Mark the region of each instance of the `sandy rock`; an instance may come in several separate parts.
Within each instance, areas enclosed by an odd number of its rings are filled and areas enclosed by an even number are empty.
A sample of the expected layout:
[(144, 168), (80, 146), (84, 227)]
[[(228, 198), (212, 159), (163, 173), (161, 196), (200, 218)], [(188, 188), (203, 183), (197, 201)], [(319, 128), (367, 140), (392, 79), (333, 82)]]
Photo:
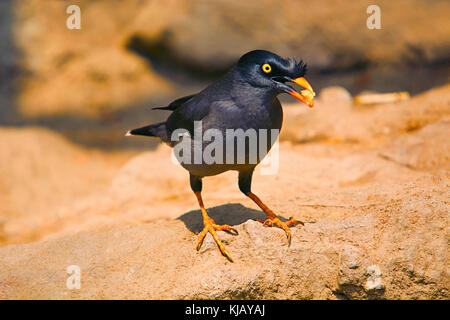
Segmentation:
[(317, 99), (322, 103), (326, 105), (342, 104), (343, 105), (351, 105), (352, 103), (352, 96), (345, 88), (337, 86), (331, 86), (333, 87), (328, 87), (321, 90), (319, 95)]
[(319, 141), (326, 141), (335, 143), (340, 142), (354, 144), (359, 143), (366, 146), (379, 146), (391, 142), (393, 138), (405, 133), (417, 130), (426, 125), (447, 116), (450, 112), (450, 86), (446, 85), (413, 97), (410, 101), (386, 104), (370, 107), (366, 107), (349, 104), (348, 98), (345, 89), (334, 88), (325, 90), (324, 94), (320, 94), (314, 109), (307, 109), (303, 104), (295, 104), (285, 107), (284, 127), (279, 139), (300, 143)]
[[(432, 242), (426, 241), (419, 245), (407, 238), (404, 249), (399, 251), (389, 238), (383, 238), (382, 228), (378, 228), (379, 218), (366, 219), (362, 216), (354, 216), (351, 221), (365, 224), (360, 227), (348, 227), (349, 219), (320, 218), (316, 223), (294, 228), (292, 246), (287, 248), (284, 232), (277, 228), (264, 227), (259, 223), (251, 221), (235, 226), (239, 232), (238, 236), (220, 233), (221, 238), (237, 262), (229, 263), (211, 243), (199, 252), (195, 251), (195, 236), (180, 222), (162, 222), (127, 228), (114, 228), (107, 232), (87, 233), (46, 242), (24, 245), (12, 245), (0, 249), (0, 297), (4, 298), (101, 299), (122, 298), (165, 299), (260, 299), (297, 299), (396, 298), (421, 298), (448, 299), (448, 275), (445, 271), (445, 257), (436, 258), (432, 265), (427, 264), (426, 259), (415, 262), (416, 268), (426, 268), (426, 272), (419, 278), (411, 273), (408, 266), (411, 262), (403, 252), (408, 251), (410, 257), (419, 257), (426, 247), (429, 255), (441, 245), (436, 240), (445, 241), (442, 235), (437, 234), (423, 223), (418, 231), (431, 232), (436, 238)], [(348, 268), (348, 264), (342, 262), (342, 253), (353, 251), (352, 247), (366, 252), (366, 257), (357, 268)], [(81, 268), (81, 289), (67, 289), (66, 283), (69, 276), (65, 270), (70, 264)], [(343, 272), (351, 272), (344, 282)], [(398, 228), (387, 223), (381, 227)], [(378, 261), (375, 266), (370, 261)], [(382, 247), (387, 251), (379, 252)]]
[(128, 156), (124, 154), (108, 154), (98, 151), (86, 149), (71, 143), (59, 135), (47, 129), (35, 127), (25, 128), (0, 128), (0, 177), (0, 242), (32, 241), (39, 237), (40, 229), (55, 225), (72, 210), (69, 203), (78, 202), (77, 206), (80, 210), (84, 207), (82, 199), (87, 198), (94, 192), (101, 192), (108, 189), (111, 180), (118, 168)]
[(367, 268), (366, 272), (369, 276), (365, 284), (365, 288), (367, 291), (378, 290), (383, 290), (384, 286), (382, 280), (382, 274), (379, 266), (377, 265), (372, 265), (368, 267)]
[(450, 133), (450, 120), (444, 120), (426, 126), (417, 131), (401, 136), (381, 151), (383, 157), (414, 169), (430, 169), (443, 167), (448, 170), (450, 169), (450, 143), (449, 139)]

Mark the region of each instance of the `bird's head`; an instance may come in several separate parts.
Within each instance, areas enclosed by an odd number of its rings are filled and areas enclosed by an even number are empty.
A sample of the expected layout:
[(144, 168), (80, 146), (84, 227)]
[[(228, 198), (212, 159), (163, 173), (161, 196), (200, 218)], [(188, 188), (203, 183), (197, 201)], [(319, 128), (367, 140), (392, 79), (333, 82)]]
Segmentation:
[[(286, 92), (310, 107), (313, 107), (315, 94), (311, 86), (304, 77), (307, 68), (303, 61), (297, 63), (295, 59), (285, 59), (271, 52), (263, 50), (256, 50), (247, 53), (240, 58), (237, 64), (237, 68), (244, 80), (253, 86), (267, 88), (273, 90), (277, 93)], [(286, 84), (286, 82), (293, 82), (306, 89), (299, 92), (293, 88)]]

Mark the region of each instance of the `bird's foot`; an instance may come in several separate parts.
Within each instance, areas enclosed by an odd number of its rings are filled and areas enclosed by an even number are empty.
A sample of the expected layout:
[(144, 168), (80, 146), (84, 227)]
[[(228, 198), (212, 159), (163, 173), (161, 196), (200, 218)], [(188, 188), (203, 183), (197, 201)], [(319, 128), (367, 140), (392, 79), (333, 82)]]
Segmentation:
[(215, 224), (214, 220), (208, 217), (204, 222), (204, 228), (199, 235), (197, 245), (197, 252), (201, 247), (204, 239), (208, 232), (212, 235), (222, 254), (226, 257), (232, 262), (233, 261), (230, 255), (223, 245), (218, 236), (216, 231), (225, 231), (233, 234), (238, 235), (237, 230), (233, 228), (228, 225), (219, 225)]
[(275, 216), (268, 216), (266, 220), (262, 220), (258, 219), (255, 220), (261, 223), (265, 226), (271, 227), (275, 225), (284, 230), (286, 234), (289, 247), (291, 243), (291, 231), (289, 227), (298, 224), (304, 225), (305, 224), (301, 221), (297, 220), (292, 217), (290, 217), (288, 221), (284, 222), (274, 215)]

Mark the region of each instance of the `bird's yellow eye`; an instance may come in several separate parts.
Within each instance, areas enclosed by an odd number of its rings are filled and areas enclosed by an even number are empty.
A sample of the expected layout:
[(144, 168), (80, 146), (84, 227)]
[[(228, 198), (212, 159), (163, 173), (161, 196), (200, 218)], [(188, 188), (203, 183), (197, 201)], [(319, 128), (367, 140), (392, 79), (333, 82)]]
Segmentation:
[(265, 63), (262, 67), (262, 70), (266, 73), (270, 73), (272, 69), (270, 65), (266, 63), (266, 65)]

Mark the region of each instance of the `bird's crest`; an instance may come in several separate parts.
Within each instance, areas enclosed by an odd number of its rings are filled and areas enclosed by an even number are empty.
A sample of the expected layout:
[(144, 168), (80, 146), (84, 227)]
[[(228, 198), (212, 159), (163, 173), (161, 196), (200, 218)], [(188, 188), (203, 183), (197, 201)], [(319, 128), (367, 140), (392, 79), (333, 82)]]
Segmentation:
[(296, 76), (297, 77), (301, 77), (305, 75), (308, 69), (307, 66), (307, 64), (302, 61), (301, 59), (299, 63), (297, 63), (296, 58), (290, 58), (288, 59), (290, 66), (290, 68), (292, 71), (293, 69)]

